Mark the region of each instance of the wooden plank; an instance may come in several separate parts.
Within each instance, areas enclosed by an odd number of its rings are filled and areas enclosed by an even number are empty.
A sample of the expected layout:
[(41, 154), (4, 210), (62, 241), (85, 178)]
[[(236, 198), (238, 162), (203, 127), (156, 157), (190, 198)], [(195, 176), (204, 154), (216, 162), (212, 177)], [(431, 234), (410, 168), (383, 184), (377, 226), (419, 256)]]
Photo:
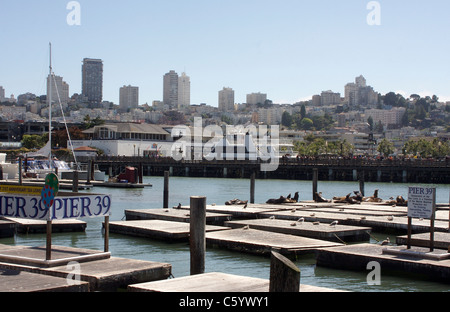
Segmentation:
[[(135, 209), (125, 210), (126, 221), (135, 220), (149, 220), (154, 219), (170, 221), (181, 222), (190, 222), (190, 212), (184, 209), (164, 208), (159, 209)], [(213, 225), (223, 225), (225, 221), (230, 220), (232, 216), (229, 214), (206, 212), (206, 223)]]
[(272, 232), (243, 228), (206, 233), (206, 238), (207, 244), (214, 246), (222, 247), (234, 250), (262, 255), (269, 255), (272, 249), (284, 255), (292, 256), (302, 254), (312, 253), (319, 248), (337, 246), (343, 245), (342, 244), (320, 240)]
[[(269, 280), (259, 278), (239, 276), (230, 274), (214, 272), (197, 275), (189, 276), (166, 280), (139, 284), (129, 285), (128, 290), (132, 292), (217, 292), (228, 292), (232, 293), (239, 292), (269, 292)], [(300, 292), (339, 292), (339, 290), (327, 288), (304, 285), (300, 285)]]
[(354, 241), (370, 240), (371, 227), (367, 227), (340, 225), (332, 226), (323, 223), (315, 224), (312, 222), (303, 222), (275, 219), (257, 219), (253, 220), (245, 220), (229, 221), (224, 224), (232, 228), (242, 228), (248, 225), (250, 228), (255, 229), (287, 234), (306, 237), (325, 240), (339, 242), (343, 241), (347, 242)]
[(421, 259), (414, 257), (402, 256), (391, 254), (383, 254), (383, 250), (387, 247), (374, 244), (358, 244), (339, 247), (319, 249), (316, 254), (317, 264), (318, 266), (349, 270), (367, 271), (367, 264), (372, 261), (377, 261), (383, 269), (383, 272), (394, 271), (422, 274), (434, 280), (446, 283), (450, 283), (450, 259), (438, 261), (427, 259)]
[(18, 271), (19, 270), (0, 269), (0, 293), (9, 292), (89, 292), (89, 283), (80, 281), (81, 282), (71, 285), (69, 284), (65, 278), (51, 276)]
[[(16, 223), (16, 228), (18, 233), (46, 233), (47, 222), (46, 221), (15, 218), (8, 217), (3, 219)], [(68, 219), (66, 220), (56, 220), (52, 221), (52, 232), (84, 232), (86, 228), (87, 223), (83, 221), (74, 219)]]
[[(110, 232), (115, 233), (148, 238), (168, 240), (169, 241), (183, 241), (188, 240), (190, 229), (189, 223), (158, 220), (138, 220), (136, 221), (118, 221), (110, 222)], [(207, 232), (214, 231), (219, 231), (229, 229), (228, 227), (208, 225), (207, 224), (206, 229)]]

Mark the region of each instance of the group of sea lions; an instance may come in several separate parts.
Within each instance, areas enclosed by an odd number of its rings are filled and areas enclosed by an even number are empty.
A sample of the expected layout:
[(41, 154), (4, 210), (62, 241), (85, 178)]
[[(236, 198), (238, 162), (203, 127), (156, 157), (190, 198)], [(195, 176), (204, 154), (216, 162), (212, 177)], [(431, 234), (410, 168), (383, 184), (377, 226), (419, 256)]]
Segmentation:
[(292, 198), (290, 193), (287, 197), (281, 196), (277, 199), (270, 199), (265, 202), (268, 204), (276, 204), (293, 203), (297, 203), (299, 200), (299, 192), (296, 192)]
[(244, 200), (236, 199), (231, 199), (233, 200), (229, 200), (225, 202), (225, 205), (244, 205), (248, 204), (248, 200), (242, 201)]
[(333, 197), (333, 201), (336, 203), (358, 204), (362, 202), (380, 202), (384, 201), (382, 199), (378, 197), (378, 189), (376, 189), (373, 195), (369, 197), (364, 197), (360, 191), (354, 191), (355, 196), (349, 196), (352, 194), (350, 193), (345, 196), (341, 197)]

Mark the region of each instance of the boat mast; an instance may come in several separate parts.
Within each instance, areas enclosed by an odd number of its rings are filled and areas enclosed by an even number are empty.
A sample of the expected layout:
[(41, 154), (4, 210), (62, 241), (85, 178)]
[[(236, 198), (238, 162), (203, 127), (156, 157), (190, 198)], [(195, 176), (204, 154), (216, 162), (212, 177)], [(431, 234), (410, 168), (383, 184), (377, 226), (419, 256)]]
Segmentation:
[(48, 96), (49, 112), (49, 145), (50, 149), (49, 154), (49, 165), (51, 170), (53, 171), (52, 156), (52, 149), (51, 151), (52, 145), (52, 56), (51, 43), (49, 43), (49, 52), (50, 50), (49, 57), (49, 80), (50, 78), (49, 85), (49, 89), (48, 87), (49, 92)]

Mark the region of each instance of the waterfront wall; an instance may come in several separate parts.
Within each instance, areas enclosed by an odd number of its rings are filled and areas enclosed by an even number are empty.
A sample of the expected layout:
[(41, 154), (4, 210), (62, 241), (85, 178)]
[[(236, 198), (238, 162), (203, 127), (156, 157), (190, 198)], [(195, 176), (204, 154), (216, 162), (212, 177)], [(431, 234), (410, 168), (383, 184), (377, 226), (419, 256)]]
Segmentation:
[[(313, 169), (318, 169), (318, 180), (333, 181), (354, 181), (363, 180), (367, 182), (423, 183), (444, 184), (450, 184), (450, 159), (434, 160), (406, 159), (383, 159), (361, 158), (344, 159), (324, 158), (305, 159), (301, 158), (281, 159), (276, 171), (261, 171), (261, 161), (244, 160), (240, 161), (217, 160), (213, 161), (194, 161), (188, 160), (176, 161), (171, 158), (124, 157), (99, 156), (93, 160), (100, 169), (108, 174), (117, 175), (127, 166), (133, 166), (139, 168), (145, 176), (164, 176), (164, 171), (169, 171), (171, 176), (228, 178), (249, 178), (252, 173), (256, 173), (256, 179), (279, 179), (302, 180), (313, 180)], [(82, 159), (78, 161), (85, 162), (89, 159)]]

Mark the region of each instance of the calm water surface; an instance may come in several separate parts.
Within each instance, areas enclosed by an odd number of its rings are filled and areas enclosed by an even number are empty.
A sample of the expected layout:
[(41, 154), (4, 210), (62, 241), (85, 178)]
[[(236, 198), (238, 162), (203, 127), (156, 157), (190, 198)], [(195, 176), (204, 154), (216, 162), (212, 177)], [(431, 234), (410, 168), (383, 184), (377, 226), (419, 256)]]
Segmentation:
[[(435, 292), (450, 291), (449, 285), (409, 277), (403, 274), (381, 274), (381, 286), (369, 286), (366, 279), (368, 272), (356, 272), (316, 267), (314, 255), (300, 256), (295, 262), (301, 270), (301, 283), (311, 285), (359, 292), (386, 291), (393, 292), (430, 291)], [(172, 264), (172, 272), (175, 277), (189, 276), (189, 247), (187, 243), (171, 244), (159, 241), (110, 233), (110, 250), (113, 256), (168, 263)], [(249, 199), (250, 181), (243, 179), (223, 179), (170, 177), (170, 206), (175, 206), (179, 203), (189, 206), (190, 196), (206, 196), (208, 205), (214, 203), (222, 205), (228, 200), (236, 198), (244, 200)], [(163, 207), (163, 177), (145, 177), (143, 183), (151, 183), (154, 187), (142, 189), (111, 189), (97, 187), (88, 192), (111, 194), (113, 199), (111, 222), (124, 219), (124, 209), (138, 209), (159, 208)], [(270, 271), (270, 259), (216, 248), (208, 248), (206, 255), (206, 272), (220, 272), (269, 279)], [(312, 185), (311, 181), (256, 180), (255, 201), (260, 204), (270, 198), (277, 198), (281, 195), (300, 192), (300, 200), (312, 200)], [(87, 230), (83, 233), (55, 233), (52, 237), (52, 244), (57, 245), (103, 250), (103, 237), (101, 229), (103, 219), (87, 219)], [(366, 183), (365, 190), (367, 195), (371, 195), (375, 189), (379, 189), (379, 196), (384, 199), (401, 195), (406, 198), (409, 185), (388, 183)], [(345, 195), (359, 188), (358, 182), (329, 182), (319, 181), (318, 187), (325, 198)], [(14, 238), (0, 239), (0, 243), (34, 246), (45, 246), (45, 234), (18, 234)], [(437, 185), (437, 203), (448, 203), (450, 185)], [(378, 239), (386, 239), (386, 234), (372, 233)], [(396, 240), (390, 233), (391, 242)], [(370, 243), (377, 243), (374, 239)]]

